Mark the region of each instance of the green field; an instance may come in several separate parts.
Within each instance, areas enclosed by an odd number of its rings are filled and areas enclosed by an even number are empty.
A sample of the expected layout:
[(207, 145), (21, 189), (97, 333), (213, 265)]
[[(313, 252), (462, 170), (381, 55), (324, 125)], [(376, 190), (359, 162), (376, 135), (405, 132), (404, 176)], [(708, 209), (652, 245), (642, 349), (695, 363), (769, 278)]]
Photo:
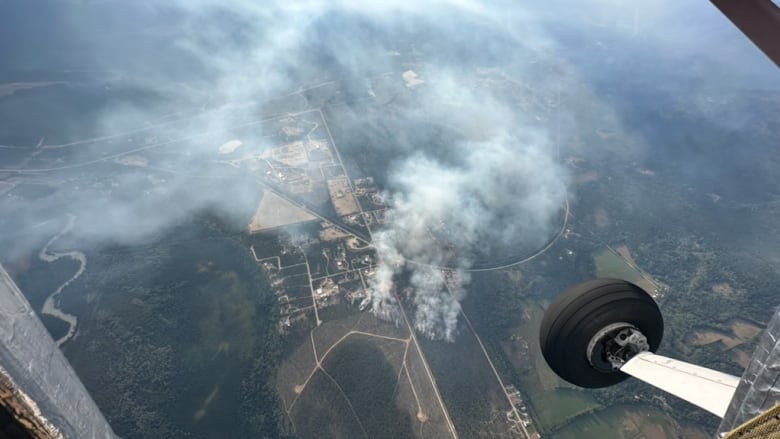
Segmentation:
[(617, 439), (659, 439), (683, 437), (690, 438), (707, 437), (703, 432), (689, 429), (683, 432), (677, 423), (658, 409), (647, 406), (615, 406), (584, 415), (554, 433), (554, 437), (564, 439), (612, 438)]
[(511, 408), (475, 337), (473, 332), (463, 323), (454, 343), (419, 339), (420, 345), (426, 357), (452, 421), (461, 437), (478, 437), (482, 434), (499, 436), (505, 433), (508, 425), (505, 421), (505, 413)]
[(522, 390), (530, 398), (531, 404), (535, 410), (543, 429), (551, 430), (578, 415), (601, 407), (595, 398), (572, 385), (560, 379), (547, 365), (542, 355), (537, 342), (540, 322), (543, 314), (543, 308), (537, 303), (527, 303), (524, 307), (524, 311), (528, 318), (524, 319), (522, 325), (513, 331), (524, 336), (529, 342), (528, 361), (534, 367), (527, 367), (523, 359), (515, 358), (509, 350), (504, 350), (522, 377)]
[[(502, 343), (505, 352), (518, 372), (521, 379), (519, 388), (529, 399), (545, 437), (568, 439), (609, 438), (620, 439), (663, 439), (680, 437), (691, 438), (703, 438), (708, 437), (702, 430), (690, 428), (684, 430), (673, 418), (654, 407), (643, 405), (611, 405), (605, 408), (589, 393), (560, 379), (550, 370), (541, 354), (538, 343), (539, 325), (545, 309), (537, 302), (528, 302), (523, 305), (524, 318), (521, 325), (513, 329), (512, 333), (528, 341), (528, 349), (524, 354), (522, 350), (513, 350), (510, 343)], [(627, 266), (620, 256), (606, 250), (617, 258), (604, 257), (603, 261), (620, 267), (616, 260)]]
[[(363, 336), (351, 336), (338, 345), (324, 361), (324, 368), (338, 385), (341, 394), (349, 400), (354, 414), (362, 425), (368, 437), (376, 438), (383, 437), (413, 437), (411, 415), (398, 409), (396, 401), (396, 390), (398, 375), (394, 367), (387, 360), (382, 350), (376, 343), (386, 340), (378, 340)], [(395, 355), (401, 360), (405, 345), (398, 341), (390, 341), (388, 349), (400, 349), (400, 355)], [(336, 422), (337, 418), (331, 418), (331, 422)], [(323, 437), (315, 435), (310, 437)]]
[(559, 388), (549, 392), (544, 392), (532, 395), (531, 397), (541, 422), (546, 427), (551, 427), (559, 425), (579, 415), (600, 407), (593, 397), (581, 391), (563, 388)]
[(366, 436), (366, 431), (354, 410), (334, 380), (327, 376), (323, 371), (318, 370), (308, 384), (306, 390), (300, 397), (290, 414), (291, 419), (294, 425), (294, 433), (300, 438), (325, 438), (352, 437), (357, 438)]
[(620, 255), (609, 248), (606, 248), (593, 253), (593, 258), (596, 270), (596, 276), (622, 279), (634, 283), (649, 292), (656, 290), (657, 286), (639, 271), (633, 267)]

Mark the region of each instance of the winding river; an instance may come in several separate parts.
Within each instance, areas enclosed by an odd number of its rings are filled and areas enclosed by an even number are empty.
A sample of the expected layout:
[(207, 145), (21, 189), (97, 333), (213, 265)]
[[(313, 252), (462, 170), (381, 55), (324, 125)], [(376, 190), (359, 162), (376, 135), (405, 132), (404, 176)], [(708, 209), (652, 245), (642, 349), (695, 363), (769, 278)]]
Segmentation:
[(81, 275), (85, 271), (87, 259), (84, 253), (78, 251), (58, 252), (50, 252), (49, 247), (59, 239), (71, 231), (75, 223), (76, 219), (76, 215), (68, 215), (68, 223), (58, 234), (51, 238), (39, 253), (39, 258), (43, 261), (50, 263), (54, 262), (64, 257), (73, 259), (79, 262), (80, 266), (74, 275), (60, 286), (48, 296), (43, 306), (41, 313), (47, 315), (60, 319), (68, 324), (68, 330), (65, 335), (56, 340), (57, 345), (60, 346), (75, 336), (78, 322), (78, 318), (61, 310), (59, 300), (61, 292)]

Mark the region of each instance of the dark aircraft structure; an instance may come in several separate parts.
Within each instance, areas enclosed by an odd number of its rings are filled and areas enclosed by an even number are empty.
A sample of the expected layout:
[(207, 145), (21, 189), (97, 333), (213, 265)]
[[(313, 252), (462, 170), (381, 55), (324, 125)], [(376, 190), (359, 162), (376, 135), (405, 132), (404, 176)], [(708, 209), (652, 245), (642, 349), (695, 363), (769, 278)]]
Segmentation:
[(780, 437), (780, 386), (777, 382), (780, 378), (780, 309), (773, 317), (742, 378), (655, 354), (661, 343), (664, 327), (661, 313), (654, 299), (640, 287), (624, 280), (600, 278), (583, 282), (566, 289), (546, 310), (540, 329), (540, 346), (547, 363), (564, 380), (584, 388), (599, 388), (614, 385), (632, 376), (685, 400), (721, 418), (720, 433), (729, 438), (755, 438)]
[(780, 8), (771, 0), (712, 0), (713, 4), (728, 18), (769, 58), (780, 68)]

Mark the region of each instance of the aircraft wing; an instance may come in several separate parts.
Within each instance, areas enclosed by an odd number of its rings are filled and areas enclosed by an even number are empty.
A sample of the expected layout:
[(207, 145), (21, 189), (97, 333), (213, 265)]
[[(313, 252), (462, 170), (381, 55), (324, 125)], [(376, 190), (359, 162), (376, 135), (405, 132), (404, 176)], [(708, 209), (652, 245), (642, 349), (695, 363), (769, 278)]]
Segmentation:
[(620, 368), (621, 371), (653, 385), (680, 398), (690, 402), (720, 417), (725, 416), (740, 381), (739, 377), (734, 376), (699, 366), (648, 352), (644, 352), (636, 355)]

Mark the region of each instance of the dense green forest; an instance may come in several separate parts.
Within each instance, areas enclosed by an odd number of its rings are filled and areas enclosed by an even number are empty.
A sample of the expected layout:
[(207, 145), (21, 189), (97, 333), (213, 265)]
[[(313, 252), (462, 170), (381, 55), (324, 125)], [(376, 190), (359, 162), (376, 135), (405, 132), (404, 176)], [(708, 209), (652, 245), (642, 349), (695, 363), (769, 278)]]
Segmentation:
[[(113, 244), (85, 250), (89, 269), (64, 292), (61, 299), (63, 309), (79, 316), (79, 335), (63, 346), (64, 352), (117, 433), (126, 438), (208, 437), (283, 437), (287, 429), (275, 388), (275, 375), (282, 351), (282, 341), (276, 327), (277, 301), (264, 275), (251, 258), (245, 234), (205, 212), (144, 242), (132, 245)], [(52, 264), (34, 261), (27, 272), (17, 275), (20, 286), (39, 310), (44, 297), (76, 270), (65, 259)], [(51, 332), (58, 328), (55, 318), (44, 320)]]

